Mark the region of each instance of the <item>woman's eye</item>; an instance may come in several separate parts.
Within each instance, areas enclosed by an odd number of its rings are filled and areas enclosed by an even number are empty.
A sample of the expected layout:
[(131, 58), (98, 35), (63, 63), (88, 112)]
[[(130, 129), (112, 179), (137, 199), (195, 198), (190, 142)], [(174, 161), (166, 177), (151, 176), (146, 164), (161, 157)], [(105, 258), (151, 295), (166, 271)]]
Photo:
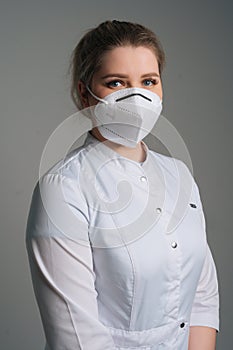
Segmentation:
[(145, 86), (149, 86), (156, 85), (158, 82), (154, 79), (145, 79), (143, 82), (143, 83)]
[(122, 85), (122, 83), (120, 81), (116, 80), (108, 82), (105, 84), (109, 87), (118, 87)]

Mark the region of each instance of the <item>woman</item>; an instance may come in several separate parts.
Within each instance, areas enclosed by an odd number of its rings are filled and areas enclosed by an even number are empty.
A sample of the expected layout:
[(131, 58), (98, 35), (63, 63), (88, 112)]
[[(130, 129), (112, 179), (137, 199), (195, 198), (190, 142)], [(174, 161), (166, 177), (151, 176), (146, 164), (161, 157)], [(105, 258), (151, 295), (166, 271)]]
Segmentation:
[[(197, 184), (183, 161), (151, 151), (142, 140), (152, 129), (160, 114), (162, 107), (162, 85), (161, 74), (164, 64), (164, 53), (155, 33), (138, 24), (113, 20), (105, 22), (88, 32), (75, 47), (72, 64), (72, 96), (78, 108), (88, 111), (93, 124), (83, 145), (68, 154), (65, 160), (57, 163), (41, 178), (34, 190), (27, 226), (27, 247), (34, 289), (41, 316), (46, 337), (46, 349), (57, 350), (149, 349), (154, 350), (214, 350), (216, 333), (219, 329), (218, 302), (218, 286), (215, 265), (206, 240), (205, 219)], [(173, 210), (179, 194), (179, 209)]]

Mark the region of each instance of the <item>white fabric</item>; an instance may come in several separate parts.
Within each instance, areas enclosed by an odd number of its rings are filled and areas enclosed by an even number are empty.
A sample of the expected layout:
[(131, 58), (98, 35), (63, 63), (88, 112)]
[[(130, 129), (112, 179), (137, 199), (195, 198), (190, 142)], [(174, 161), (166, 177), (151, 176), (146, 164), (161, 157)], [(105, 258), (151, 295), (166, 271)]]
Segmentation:
[(114, 151), (88, 133), (84, 145), (68, 154), (65, 160), (57, 163), (39, 180), (34, 190), (27, 224), (26, 241), (34, 290), (40, 311), (46, 338), (46, 350), (115, 350), (119, 349), (176, 350), (188, 350), (189, 327), (193, 325), (209, 326), (219, 330), (219, 306), (218, 285), (215, 266), (206, 238), (205, 219), (197, 184), (185, 164), (181, 161), (149, 150), (146, 144), (142, 142), (147, 154), (145, 161), (141, 163), (127, 159)]

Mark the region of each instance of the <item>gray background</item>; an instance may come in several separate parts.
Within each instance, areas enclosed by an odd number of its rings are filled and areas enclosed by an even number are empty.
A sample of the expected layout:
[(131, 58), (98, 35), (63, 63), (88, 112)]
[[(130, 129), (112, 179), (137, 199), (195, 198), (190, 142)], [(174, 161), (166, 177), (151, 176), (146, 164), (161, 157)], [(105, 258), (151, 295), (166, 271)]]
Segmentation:
[(206, 217), (208, 239), (218, 270), (221, 298), (221, 331), (218, 336), (218, 349), (232, 349), (233, 280), (232, 261), (232, 138), (232, 34), (232, 1), (140, 1), (53, 1), (1, 1), (0, 7), (1, 65), (0, 71), (1, 81), (1, 133), (0, 137), (1, 163), (1, 260), (0, 267), (1, 271), (0, 348), (6, 350), (11, 349), (42, 350), (44, 346), (44, 337), (40, 319), (32, 288), (24, 240), (26, 221), (33, 188), (38, 176), (38, 168), (42, 152), (46, 142), (53, 130), (67, 117), (76, 111), (69, 96), (69, 80), (67, 70), (71, 51), (86, 29), (94, 26), (107, 19), (122, 19), (139, 22), (149, 27), (158, 34), (166, 52), (167, 64), (163, 77), (164, 95), (164, 108), (163, 113), (176, 127), (186, 143), (191, 156), (195, 177), (200, 189)]

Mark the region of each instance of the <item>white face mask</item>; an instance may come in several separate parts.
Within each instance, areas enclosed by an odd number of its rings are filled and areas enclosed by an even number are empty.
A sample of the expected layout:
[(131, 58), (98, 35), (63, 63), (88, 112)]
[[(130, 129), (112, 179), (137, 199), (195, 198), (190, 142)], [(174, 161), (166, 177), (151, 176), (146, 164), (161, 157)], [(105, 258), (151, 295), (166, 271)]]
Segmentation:
[(126, 88), (118, 90), (108, 95), (102, 99), (95, 95), (87, 85), (87, 89), (94, 98), (100, 101), (94, 108), (94, 116), (98, 125), (98, 129), (103, 137), (114, 142), (125, 146), (134, 148), (138, 142), (148, 135), (157, 121), (162, 110), (162, 101), (157, 94), (143, 88)]

